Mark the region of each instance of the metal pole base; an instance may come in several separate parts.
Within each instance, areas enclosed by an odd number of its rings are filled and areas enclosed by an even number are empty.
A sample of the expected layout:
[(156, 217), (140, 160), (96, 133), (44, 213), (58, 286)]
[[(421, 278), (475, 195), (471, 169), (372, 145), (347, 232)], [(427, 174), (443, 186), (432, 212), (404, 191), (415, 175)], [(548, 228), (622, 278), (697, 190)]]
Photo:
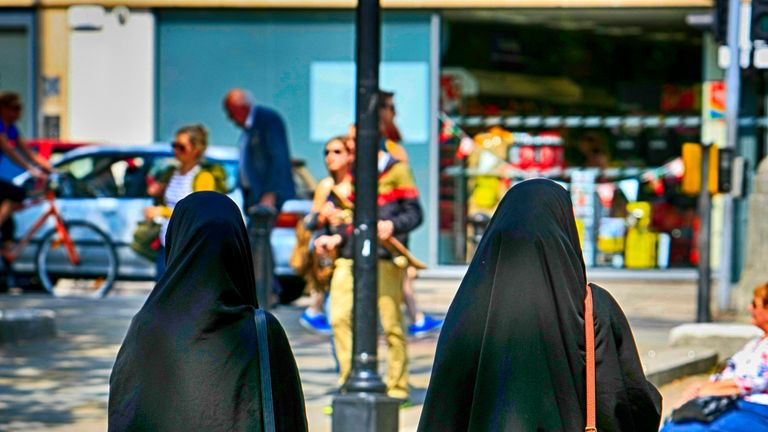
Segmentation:
[(375, 356), (369, 356), (365, 355), (356, 363), (351, 375), (347, 380), (343, 388), (342, 393), (377, 393), (382, 394), (386, 393), (386, 386), (377, 372), (376, 369), (378, 362)]
[(272, 280), (273, 276), (272, 249), (271, 251), (270, 234), (277, 213), (274, 209), (265, 206), (255, 205), (248, 209), (248, 231), (252, 255), (255, 280), (256, 286), (254, 287), (258, 303), (261, 308), (267, 310), (271, 309), (270, 296), (273, 292)]
[(338, 396), (333, 399), (332, 432), (397, 432), (399, 427), (399, 405), (402, 401), (382, 394), (366, 393), (358, 393)]

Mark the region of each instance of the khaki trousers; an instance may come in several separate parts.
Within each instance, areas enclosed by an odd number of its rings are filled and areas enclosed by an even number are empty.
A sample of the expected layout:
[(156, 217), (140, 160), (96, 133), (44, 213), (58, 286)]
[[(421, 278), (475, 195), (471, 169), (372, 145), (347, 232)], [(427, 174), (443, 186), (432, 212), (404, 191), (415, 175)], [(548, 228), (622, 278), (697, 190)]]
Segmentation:
[[(387, 389), (387, 394), (391, 397), (406, 399), (409, 395), (406, 345), (401, 308), (402, 294), (401, 287), (404, 271), (388, 260), (378, 260), (378, 304), (379, 316), (389, 349), (388, 367), (385, 382)], [(353, 353), (352, 342), (353, 275), (352, 268), (353, 263), (351, 259), (340, 258), (335, 261), (335, 269), (331, 280), (329, 306), (330, 321), (333, 331), (337, 358), (340, 368), (339, 384), (343, 385), (350, 373)]]

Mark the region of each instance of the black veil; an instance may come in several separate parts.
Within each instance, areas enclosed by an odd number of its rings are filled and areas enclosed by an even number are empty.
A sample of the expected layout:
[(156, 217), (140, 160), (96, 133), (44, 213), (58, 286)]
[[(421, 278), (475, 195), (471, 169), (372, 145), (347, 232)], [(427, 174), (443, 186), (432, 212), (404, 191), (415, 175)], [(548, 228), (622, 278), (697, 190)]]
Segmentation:
[[(509, 190), (495, 213), (451, 305), (440, 336), (433, 370), (418, 431), (584, 431), (585, 419), (584, 305), (586, 273), (569, 194), (555, 182), (538, 179), (522, 182)], [(598, 430), (630, 432), (658, 430), (661, 397), (644, 376), (630, 328), (623, 313), (612, 297), (600, 287), (592, 284), (595, 320)]]
[[(213, 192), (197, 192), (180, 201), (175, 208), (166, 237), (167, 270), (132, 321), (115, 363), (110, 380), (109, 431), (179, 430), (220, 431), (263, 431), (257, 339), (253, 308), (258, 307), (254, 291), (255, 284), (249, 242), (240, 211), (227, 196)], [(306, 431), (306, 419), (302, 389), (294, 358), (282, 327), (272, 315), (267, 314), (275, 413), (278, 429), (286, 431)]]

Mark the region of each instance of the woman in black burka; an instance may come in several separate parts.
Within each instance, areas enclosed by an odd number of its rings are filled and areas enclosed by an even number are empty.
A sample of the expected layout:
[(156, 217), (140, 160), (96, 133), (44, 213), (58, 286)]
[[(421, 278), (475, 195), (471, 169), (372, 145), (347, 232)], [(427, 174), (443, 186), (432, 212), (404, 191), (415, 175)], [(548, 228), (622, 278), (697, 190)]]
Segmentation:
[[(569, 194), (558, 183), (537, 178), (512, 187), (498, 206), (448, 312), (439, 340), (432, 374), (418, 431), (584, 431), (586, 418), (584, 306), (586, 273)], [(595, 324), (597, 427), (598, 431), (658, 431), (662, 397), (645, 378), (630, 328), (622, 310), (606, 290), (592, 284)]]
[[(199, 192), (190, 195), (177, 204), (167, 232), (167, 270), (133, 320), (117, 357), (110, 380), (109, 431), (263, 431), (257, 334), (254, 318), (254, 308), (258, 307), (254, 292), (255, 282), (248, 238), (239, 209), (227, 196), (213, 192)], [(303, 394), (295, 361), (282, 327), (272, 315), (267, 313), (269, 352), (276, 424), (279, 431), (307, 431)]]

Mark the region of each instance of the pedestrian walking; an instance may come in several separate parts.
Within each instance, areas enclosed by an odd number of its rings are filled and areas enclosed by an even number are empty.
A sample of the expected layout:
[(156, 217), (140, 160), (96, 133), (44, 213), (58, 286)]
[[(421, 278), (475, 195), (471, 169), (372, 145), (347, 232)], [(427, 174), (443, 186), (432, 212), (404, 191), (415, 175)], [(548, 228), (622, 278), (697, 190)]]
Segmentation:
[[(258, 305), (255, 295), (251, 253), (245, 227), (238, 206), (223, 194), (212, 192), (197, 192), (183, 199), (177, 204), (168, 228), (166, 245), (168, 254), (166, 276), (156, 285), (141, 309), (134, 317), (118, 354), (110, 379), (109, 412), (109, 428), (110, 432), (133, 431), (264, 431), (265, 408), (260, 389), (263, 378), (260, 373), (259, 348), (254, 312)], [(307, 430), (303, 393), (296, 364), (285, 333), (276, 318), (267, 313), (267, 329), (274, 418), (277, 430), (290, 432)]]
[[(402, 135), (395, 121), (396, 111), (393, 92), (379, 90), (379, 113), (380, 131), (382, 135), (382, 143), (381, 147), (396, 159), (407, 163), (409, 158), (402, 143)], [(407, 327), (409, 334), (418, 337), (425, 336), (432, 332), (439, 330), (443, 324), (443, 320), (437, 319), (419, 309), (417, 303), (414, 288), (414, 281), (417, 276), (417, 269), (410, 265), (406, 270), (402, 283), (403, 299), (410, 323)]]
[[(536, 179), (523, 182), (511, 188), (501, 202), (493, 217), (450, 307), (439, 339), (432, 373), (419, 425), (418, 431), (584, 431), (587, 419), (586, 373), (585, 298), (588, 291), (586, 272), (569, 193), (551, 180)], [(630, 327), (620, 307), (605, 289), (590, 283), (592, 295), (596, 376), (596, 431), (658, 431), (662, 397), (645, 378)]]
[[(324, 235), (331, 235), (338, 232), (341, 227), (351, 223), (351, 213), (337, 206), (334, 202), (334, 194), (338, 195), (348, 199), (352, 199), (352, 164), (354, 157), (348, 144), (350, 140), (346, 137), (341, 136), (333, 138), (326, 143), (324, 149), (324, 157), (329, 176), (319, 182), (314, 192), (312, 208), (310, 212), (305, 218), (305, 227), (314, 232), (314, 238)], [(324, 304), (329, 282), (318, 273), (324, 273), (330, 270), (332, 275), (332, 267), (333, 256), (318, 256), (317, 251), (312, 251), (314, 265), (310, 266), (309, 273), (309, 279), (313, 281), (311, 296), (311, 304), (305, 310), (300, 318), (300, 323), (306, 328), (322, 334), (331, 334), (331, 328), (324, 310)]]
[[(284, 121), (277, 112), (264, 106), (255, 104), (253, 96), (247, 90), (236, 88), (229, 91), (224, 98), (224, 108), (231, 121), (242, 130), (239, 145), (240, 151), (238, 183), (243, 195), (244, 209), (248, 222), (249, 230), (256, 222), (252, 216), (259, 207), (271, 209), (276, 213), (280, 211), (284, 202), (295, 197), (295, 192), (289, 148)], [(274, 269), (273, 251), (267, 247), (267, 253), (258, 258), (266, 260), (268, 268)], [(272, 271), (272, 294), (279, 295), (282, 287)], [(266, 234), (268, 238), (274, 226), (269, 226)], [(258, 240), (254, 238), (250, 241), (255, 244)]]
[[(402, 138), (400, 131), (394, 120), (396, 113), (394, 101), (394, 92), (379, 90), (378, 95), (378, 103), (380, 138), (380, 150), (389, 154), (392, 158), (404, 163), (408, 163), (408, 153), (400, 142)], [(422, 337), (439, 330), (443, 324), (443, 320), (437, 319), (425, 313), (418, 307), (413, 286), (417, 275), (417, 269), (410, 265), (405, 272), (402, 285), (402, 298), (406, 308), (406, 312), (410, 323), (407, 327), (408, 333), (413, 336)], [(353, 124), (349, 129), (349, 135), (353, 146), (351, 150), (354, 154), (354, 142), (356, 134), (356, 128)], [(404, 244), (407, 246), (407, 236)]]
[(686, 390), (684, 397), (676, 403), (677, 408), (673, 412), (671, 417), (660, 432), (768, 432), (768, 282), (755, 288), (752, 302), (747, 306), (752, 318), (752, 324), (764, 331), (762, 335), (748, 342), (743, 348), (728, 359), (724, 369), (711, 376), (709, 381), (695, 384)]
[(172, 146), (176, 163), (165, 170), (148, 189), (149, 195), (162, 197), (157, 205), (149, 206), (144, 209), (145, 219), (149, 221), (156, 220), (160, 222), (160, 245), (156, 257), (156, 281), (160, 280), (165, 271), (166, 260), (165, 253), (165, 239), (169, 220), (176, 204), (182, 199), (193, 192), (204, 191), (217, 191), (223, 193), (227, 193), (226, 178), (226, 172), (220, 165), (204, 162), (204, 156), (208, 143), (208, 133), (204, 126), (198, 124), (182, 127), (177, 131)]
[[(389, 349), (388, 367), (385, 381), (387, 393), (390, 397), (407, 400), (409, 396), (406, 340), (401, 309), (403, 270), (394, 263), (392, 254), (380, 245), (378, 252), (378, 304), (379, 316)], [(335, 262), (335, 267), (331, 281), (329, 302), (330, 318), (340, 372), (339, 383), (343, 386), (351, 371), (352, 356), (353, 256), (352, 226), (348, 224), (334, 234), (320, 236), (314, 241), (317, 253), (326, 253), (337, 248), (339, 257)], [(379, 151), (378, 216), (377, 233), (380, 241), (385, 241), (393, 237), (404, 243), (408, 234), (422, 222), (423, 214), (418, 199), (418, 192), (410, 168), (403, 162), (396, 160), (387, 152)]]

